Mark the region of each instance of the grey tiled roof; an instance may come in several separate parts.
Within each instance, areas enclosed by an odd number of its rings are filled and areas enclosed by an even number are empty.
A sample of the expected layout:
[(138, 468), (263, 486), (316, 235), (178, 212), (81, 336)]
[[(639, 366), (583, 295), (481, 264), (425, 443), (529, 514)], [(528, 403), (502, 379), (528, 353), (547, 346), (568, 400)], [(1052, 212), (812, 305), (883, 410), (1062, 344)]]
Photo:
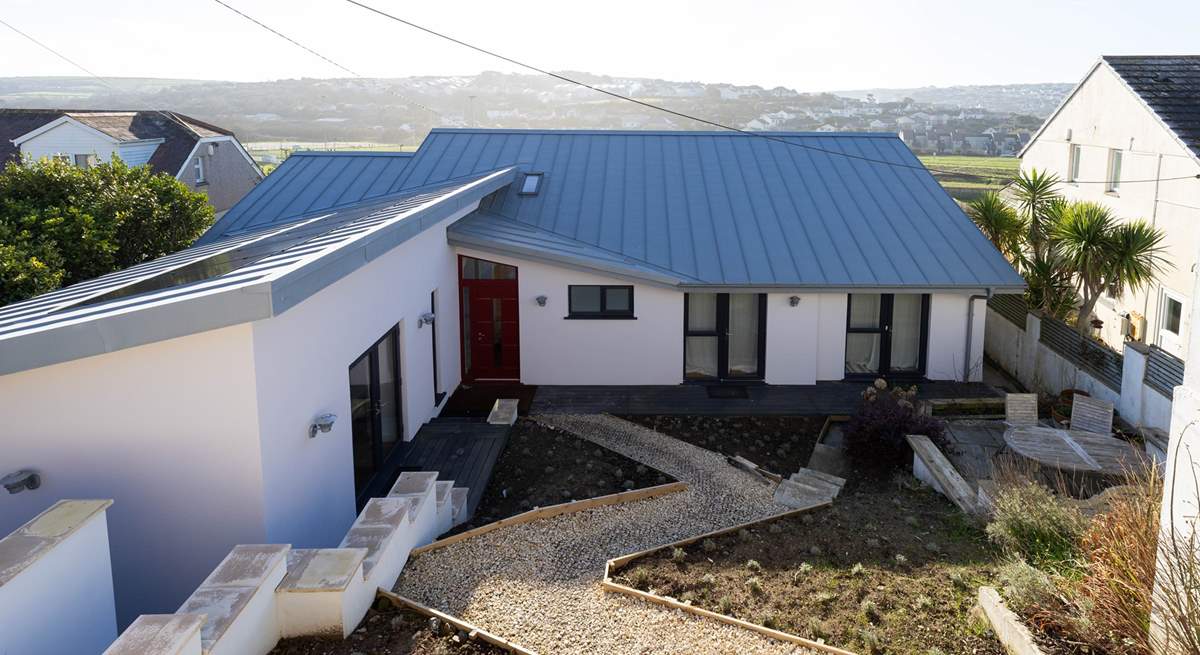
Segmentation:
[(1104, 56), (1104, 60), (1142, 99), (1196, 156), (1200, 157), (1200, 55), (1181, 56)]

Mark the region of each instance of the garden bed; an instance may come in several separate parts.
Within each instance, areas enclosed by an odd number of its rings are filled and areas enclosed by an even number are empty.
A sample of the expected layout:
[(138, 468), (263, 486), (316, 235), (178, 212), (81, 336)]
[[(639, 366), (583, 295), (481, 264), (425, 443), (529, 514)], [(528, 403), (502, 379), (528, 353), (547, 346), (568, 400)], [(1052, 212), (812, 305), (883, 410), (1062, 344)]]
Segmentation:
[(462, 532), (528, 511), (532, 509), (670, 483), (674, 478), (591, 442), (526, 419), (521, 419), (515, 425), (504, 450), (497, 462), (490, 481), (471, 520), (457, 527), (452, 533)]
[(613, 572), (614, 582), (796, 635), (863, 653), (888, 652), (1003, 654), (1003, 648), (988, 628), (970, 615), (979, 585), (993, 582), (1000, 555), (988, 542), (983, 532), (943, 498), (904, 475), (895, 482), (860, 481), (828, 507), (757, 524), (733, 534), (709, 538), (679, 549), (662, 549), (632, 561)]
[(445, 626), (436, 633), (432, 631), (429, 617), (407, 608), (389, 607), (383, 610), (371, 609), (358, 629), (346, 639), (317, 637), (305, 637), (284, 639), (271, 651), (271, 655), (349, 655), (367, 653), (375, 655), (497, 655), (508, 651), (480, 640), (473, 640), (456, 630)]
[(730, 456), (741, 456), (772, 472), (786, 476), (807, 465), (824, 422), (825, 417), (799, 416), (765, 416), (743, 417), (701, 416), (664, 416), (643, 415), (621, 417), (694, 445)]

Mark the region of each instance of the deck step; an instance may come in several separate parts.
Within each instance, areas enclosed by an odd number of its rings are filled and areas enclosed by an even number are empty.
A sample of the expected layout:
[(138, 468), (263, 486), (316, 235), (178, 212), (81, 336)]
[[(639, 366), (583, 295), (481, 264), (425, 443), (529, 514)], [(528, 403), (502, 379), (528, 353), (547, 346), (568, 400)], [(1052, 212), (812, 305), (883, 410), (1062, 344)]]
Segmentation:
[(840, 493), (845, 480), (840, 478), (806, 468), (802, 468), (787, 479), (780, 482), (776, 489), (774, 498), (776, 502), (789, 507), (800, 508), (831, 501)]
[(818, 479), (842, 489), (846, 482), (845, 478), (834, 475), (811, 468), (802, 468), (797, 474), (803, 472), (808, 476), (812, 478)]
[(452, 519), (453, 525), (457, 526), (470, 519), (467, 509), (467, 503), (469, 494), (469, 490), (464, 487), (454, 487), (451, 489)]
[(516, 423), (518, 415), (518, 407), (519, 401), (516, 399), (497, 399), (487, 419), (487, 424), (494, 425), (510, 426)]
[(840, 479), (848, 473), (848, 465), (844, 451), (836, 447), (819, 443), (814, 445), (814, 449), (808, 463), (808, 468)]

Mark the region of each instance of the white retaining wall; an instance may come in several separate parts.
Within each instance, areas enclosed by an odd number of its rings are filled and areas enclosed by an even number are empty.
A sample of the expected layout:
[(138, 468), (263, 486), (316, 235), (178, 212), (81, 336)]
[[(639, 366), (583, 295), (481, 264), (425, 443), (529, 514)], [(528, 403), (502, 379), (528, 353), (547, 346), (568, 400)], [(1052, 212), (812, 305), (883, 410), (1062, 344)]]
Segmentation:
[(1065, 389), (1082, 389), (1094, 397), (1112, 403), (1123, 419), (1135, 426), (1168, 431), (1171, 422), (1172, 400), (1144, 383), (1144, 378), (1147, 356), (1141, 344), (1126, 343), (1124, 347), (1121, 392), (1116, 391), (1040, 342), (1040, 319), (1034, 314), (1026, 314), (1026, 329), (1022, 330), (995, 311), (989, 308), (987, 313), (986, 351), (989, 357), (1029, 389), (1055, 395)]
[(64, 500), (57, 503), (0, 541), (0, 653), (30, 655), (88, 654), (100, 652), (117, 637), (117, 629), (106, 512), (112, 501), (90, 501)]

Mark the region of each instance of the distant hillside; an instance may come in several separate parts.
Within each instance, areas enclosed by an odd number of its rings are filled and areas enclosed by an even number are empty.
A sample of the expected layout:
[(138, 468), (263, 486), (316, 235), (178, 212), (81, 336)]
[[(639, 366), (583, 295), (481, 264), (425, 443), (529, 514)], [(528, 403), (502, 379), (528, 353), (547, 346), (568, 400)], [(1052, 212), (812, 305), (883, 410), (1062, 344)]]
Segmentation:
[(1058, 105), (1074, 85), (1069, 83), (1043, 83), (1039, 84), (976, 85), (941, 87), (927, 87), (904, 89), (872, 89), (836, 91), (837, 95), (865, 100), (872, 95), (877, 102), (897, 101), (907, 97), (919, 102), (954, 105), (966, 108), (982, 108), (992, 111), (1034, 115), (1040, 117), (1048, 116)]
[[(0, 107), (113, 108), (168, 108), (234, 130), (243, 141), (290, 143), (345, 142), (416, 145), (434, 125), (527, 128), (709, 129), (707, 125), (625, 102), (545, 76), (486, 72), (477, 75), (382, 78), (289, 79), (254, 83), (139, 78), (111, 79), (114, 90), (90, 78), (0, 78)], [(989, 89), (986, 95), (958, 96), (958, 101), (927, 100), (930, 94), (953, 98), (952, 90), (877, 91), (873, 101), (829, 93), (802, 93), (792, 89), (593, 75), (579, 72), (569, 74), (595, 86), (747, 130), (865, 130), (903, 133), (915, 149), (942, 154), (968, 153), (965, 138), (985, 134), (996, 143), (970, 146), (989, 154), (1008, 154), (1046, 113), (1020, 109), (1037, 85), (960, 88)]]

